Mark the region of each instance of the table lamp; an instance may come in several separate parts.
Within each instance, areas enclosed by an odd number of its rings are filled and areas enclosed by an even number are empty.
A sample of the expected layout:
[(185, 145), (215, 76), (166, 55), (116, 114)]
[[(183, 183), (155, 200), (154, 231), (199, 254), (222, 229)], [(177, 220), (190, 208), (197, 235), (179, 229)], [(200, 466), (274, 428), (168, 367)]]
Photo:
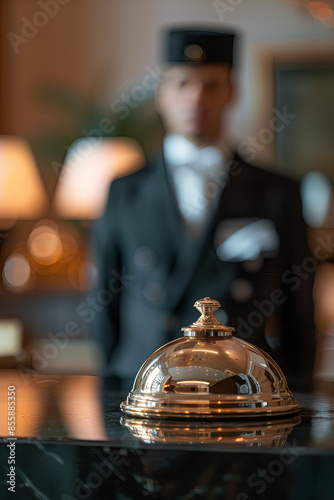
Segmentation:
[(53, 207), (58, 217), (83, 220), (92, 220), (101, 216), (105, 208), (110, 184), (113, 179), (130, 173), (139, 169), (144, 165), (145, 159), (140, 146), (134, 140), (126, 138), (80, 138), (69, 147), (53, 199)]
[(46, 211), (48, 204), (48, 200), (44, 185), (38, 171), (36, 163), (28, 143), (23, 138), (15, 136), (0, 136), (0, 227), (4, 228), (6, 225), (5, 221), (14, 221), (20, 219), (35, 219), (41, 216)]
[[(21, 137), (9, 135), (0, 136), (0, 243), (8, 235), (8, 229), (12, 227), (17, 220), (33, 220), (45, 214), (48, 207), (48, 197), (31, 150), (27, 141)], [(24, 339), (24, 331), (23, 326), (17, 318), (0, 318), (0, 360), (1, 366), (16, 366), (19, 356), (24, 359), (23, 349)], [(3, 282), (6, 282), (6, 275), (9, 271), (13, 271), (17, 280), (21, 283), (27, 281), (30, 275), (29, 263), (25, 257), (14, 253), (13, 258), (2, 271)]]

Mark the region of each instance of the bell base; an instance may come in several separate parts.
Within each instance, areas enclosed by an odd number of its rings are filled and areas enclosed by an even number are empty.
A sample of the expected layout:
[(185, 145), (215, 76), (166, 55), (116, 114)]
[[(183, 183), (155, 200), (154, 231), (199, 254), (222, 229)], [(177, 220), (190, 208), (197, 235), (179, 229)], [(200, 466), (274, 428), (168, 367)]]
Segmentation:
[(181, 408), (152, 408), (129, 405), (125, 400), (121, 405), (121, 409), (127, 416), (143, 418), (158, 419), (205, 419), (246, 418), (277, 416), (283, 416), (293, 414), (299, 412), (300, 408), (300, 404), (296, 403), (286, 405), (269, 407), (269, 405), (247, 407), (213, 408), (208, 407), (195, 409), (187, 407)]

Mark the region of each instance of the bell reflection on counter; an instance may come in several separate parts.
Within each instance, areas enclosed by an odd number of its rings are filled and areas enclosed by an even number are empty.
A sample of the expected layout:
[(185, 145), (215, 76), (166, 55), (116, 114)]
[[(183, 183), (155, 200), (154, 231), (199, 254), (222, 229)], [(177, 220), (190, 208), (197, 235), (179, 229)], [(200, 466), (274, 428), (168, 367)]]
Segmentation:
[(136, 419), (122, 417), (121, 424), (128, 428), (133, 436), (140, 438), (144, 443), (151, 444), (200, 444), (215, 445), (238, 447), (273, 447), (277, 448), (282, 447), (286, 444), (287, 437), (291, 432), (294, 426), (298, 425), (302, 421), (298, 415), (291, 418), (267, 420), (259, 420), (238, 421), (238, 425), (225, 421), (223, 423), (215, 421), (206, 421), (199, 424), (193, 421), (184, 422), (167, 420), (163, 421)]
[(121, 404), (121, 409), (127, 416), (151, 418), (224, 418), (284, 415), (298, 412), (301, 406), (296, 403), (280, 368), (273, 359), (262, 350), (243, 340), (233, 337), (232, 332), (236, 329), (221, 324), (212, 314), (221, 306), (218, 302), (207, 297), (198, 301), (194, 305), (202, 314), (198, 321), (187, 327), (183, 328), (184, 336), (165, 345), (150, 356), (138, 372), (132, 390), (129, 394), (126, 401)]

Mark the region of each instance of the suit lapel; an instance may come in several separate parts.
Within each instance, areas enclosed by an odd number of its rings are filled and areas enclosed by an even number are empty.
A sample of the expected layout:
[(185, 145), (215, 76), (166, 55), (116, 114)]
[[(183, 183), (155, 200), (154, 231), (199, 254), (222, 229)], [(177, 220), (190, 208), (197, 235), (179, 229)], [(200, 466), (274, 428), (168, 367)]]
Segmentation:
[(149, 167), (151, 170), (150, 181), (147, 185), (147, 191), (143, 194), (150, 199), (154, 198), (155, 202), (151, 205), (159, 208), (155, 216), (159, 217), (159, 226), (161, 230), (171, 236), (178, 251), (182, 248), (185, 231), (184, 222), (181, 214), (178, 208), (177, 202), (173, 187), (167, 172), (162, 154), (159, 154)]

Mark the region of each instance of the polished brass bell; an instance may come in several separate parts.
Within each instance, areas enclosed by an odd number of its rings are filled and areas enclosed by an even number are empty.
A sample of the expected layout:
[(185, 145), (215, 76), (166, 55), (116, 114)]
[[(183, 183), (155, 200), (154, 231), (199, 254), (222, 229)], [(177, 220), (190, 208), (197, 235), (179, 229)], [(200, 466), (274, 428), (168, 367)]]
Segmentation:
[(164, 419), (169, 418), (224, 418), (285, 415), (295, 413), (300, 410), (300, 405), (295, 402), (282, 371), (275, 361), (262, 350), (243, 340), (232, 336), (234, 328), (222, 324), (212, 315), (220, 306), (219, 302), (206, 297), (193, 304), (201, 313), (199, 320), (187, 327), (183, 328), (184, 336), (165, 345), (153, 353), (141, 367), (126, 401), (121, 404), (121, 409), (127, 416)]

